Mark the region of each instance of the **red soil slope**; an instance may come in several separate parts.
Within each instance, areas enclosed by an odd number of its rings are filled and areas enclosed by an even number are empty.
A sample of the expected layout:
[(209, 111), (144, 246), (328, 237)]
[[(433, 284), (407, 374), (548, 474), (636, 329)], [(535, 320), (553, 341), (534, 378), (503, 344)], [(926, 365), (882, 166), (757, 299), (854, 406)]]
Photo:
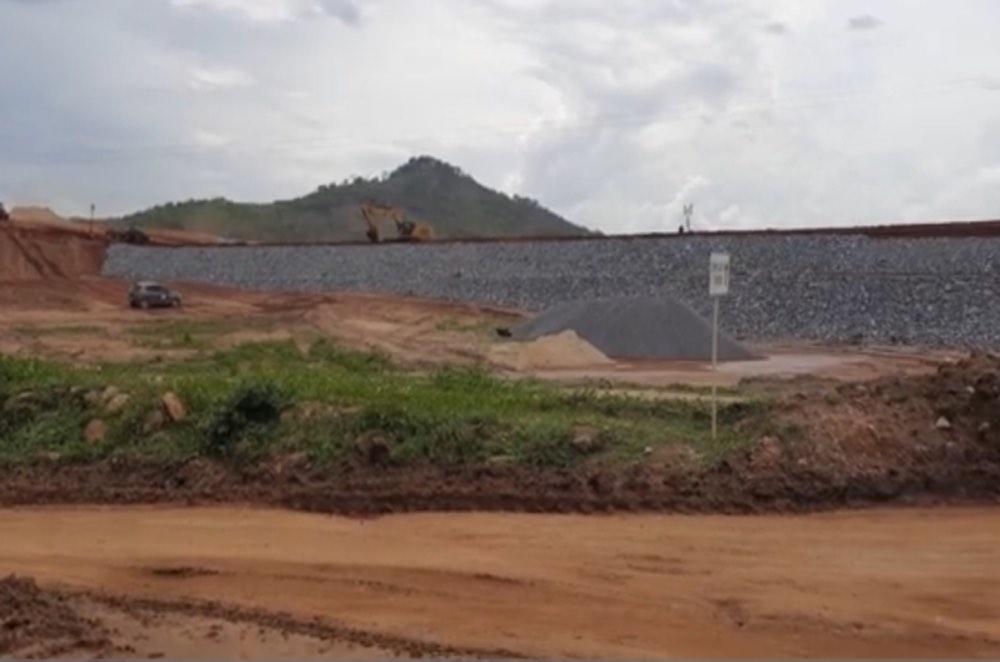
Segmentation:
[(0, 226), (0, 281), (13, 281), (59, 279), (73, 279), (85, 276), (99, 276), (104, 258), (106, 242), (96, 239), (91, 239), (74, 232), (65, 232), (47, 227), (29, 228), (9, 224)]

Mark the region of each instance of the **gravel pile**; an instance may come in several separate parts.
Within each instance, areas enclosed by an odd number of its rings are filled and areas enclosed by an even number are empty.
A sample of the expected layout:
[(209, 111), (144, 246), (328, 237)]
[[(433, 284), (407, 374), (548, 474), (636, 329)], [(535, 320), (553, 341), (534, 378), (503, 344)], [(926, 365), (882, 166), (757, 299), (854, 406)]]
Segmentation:
[(722, 301), (720, 325), (737, 339), (802, 339), (972, 346), (1000, 345), (1000, 307), (995, 302), (1000, 289), (1000, 238), (871, 239), (861, 236), (780, 235), (743, 237), (678, 236), (658, 238), (423, 245), (166, 248), (114, 245), (104, 266), (106, 275), (133, 279), (188, 280), (256, 288), (310, 291), (340, 289), (386, 292), (499, 304), (535, 310), (573, 301), (618, 296), (670, 295), (688, 304), (705, 318), (712, 312), (707, 292), (708, 253), (720, 250), (732, 253), (732, 293)]
[[(710, 360), (712, 355), (712, 325), (684, 304), (667, 297), (648, 297), (621, 297), (569, 303), (556, 306), (517, 326), (512, 330), (514, 339), (531, 340), (571, 330), (608, 356), (616, 358), (641, 358), (687, 360)], [(753, 359), (753, 353), (720, 333), (718, 344), (718, 359), (724, 361)]]

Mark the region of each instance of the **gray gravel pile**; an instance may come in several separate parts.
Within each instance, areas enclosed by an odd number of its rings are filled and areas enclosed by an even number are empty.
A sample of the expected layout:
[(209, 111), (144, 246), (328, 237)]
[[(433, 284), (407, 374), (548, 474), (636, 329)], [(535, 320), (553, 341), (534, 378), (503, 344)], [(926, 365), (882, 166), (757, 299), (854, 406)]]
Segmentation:
[(732, 293), (722, 301), (720, 325), (737, 339), (804, 339), (971, 346), (1000, 346), (1000, 308), (997, 304), (1000, 238), (871, 239), (860, 236), (761, 235), (738, 237), (679, 236), (658, 238), (421, 245), (262, 247), (197, 247), (169, 248), (114, 245), (104, 266), (107, 275), (134, 279), (187, 280), (257, 288), (310, 291), (340, 289), (386, 292), (499, 304), (537, 310), (572, 301), (621, 296), (669, 295), (684, 301), (706, 318), (712, 311), (707, 292), (708, 255), (720, 249), (732, 253)]
[[(618, 297), (562, 304), (549, 309), (534, 318), (514, 327), (513, 338), (520, 340), (531, 340), (571, 330), (611, 358), (673, 359), (678, 360), (710, 360), (712, 356), (712, 325), (686, 305), (671, 297), (641, 297)], [(753, 359), (756, 355), (721, 333), (718, 340), (718, 359), (724, 361)]]

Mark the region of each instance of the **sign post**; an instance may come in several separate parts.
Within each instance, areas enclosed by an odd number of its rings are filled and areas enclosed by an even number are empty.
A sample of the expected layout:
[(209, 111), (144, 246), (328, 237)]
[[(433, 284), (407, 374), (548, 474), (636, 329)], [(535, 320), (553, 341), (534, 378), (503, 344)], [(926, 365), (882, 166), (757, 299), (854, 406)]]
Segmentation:
[[(728, 293), (730, 276), (730, 257), (728, 253), (710, 253), (710, 269), (709, 292), (710, 296), (713, 300), (712, 351), (712, 367), (713, 373), (717, 371), (718, 339), (718, 326), (719, 304), (720, 298)], [(712, 408), (711, 421), (712, 435), (713, 441), (717, 436), (717, 378), (713, 374), (711, 404)]]

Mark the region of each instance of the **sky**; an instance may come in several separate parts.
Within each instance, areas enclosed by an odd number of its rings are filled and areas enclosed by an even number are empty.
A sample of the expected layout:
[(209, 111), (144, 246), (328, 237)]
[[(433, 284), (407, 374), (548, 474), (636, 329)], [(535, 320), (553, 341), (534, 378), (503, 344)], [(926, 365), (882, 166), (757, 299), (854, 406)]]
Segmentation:
[(414, 155), (429, 154), (458, 166), (487, 186), (531, 198), (589, 229), (618, 233), (677, 230), (685, 203), (695, 205), (695, 229), (822, 226), (1000, 217), (1000, 3), (995, 0), (491, 0), (0, 0), (0, 200), (7, 204), (47, 204), (61, 213), (117, 215), (166, 201), (222, 196), (247, 202), (298, 197), (322, 184), (390, 171)]

